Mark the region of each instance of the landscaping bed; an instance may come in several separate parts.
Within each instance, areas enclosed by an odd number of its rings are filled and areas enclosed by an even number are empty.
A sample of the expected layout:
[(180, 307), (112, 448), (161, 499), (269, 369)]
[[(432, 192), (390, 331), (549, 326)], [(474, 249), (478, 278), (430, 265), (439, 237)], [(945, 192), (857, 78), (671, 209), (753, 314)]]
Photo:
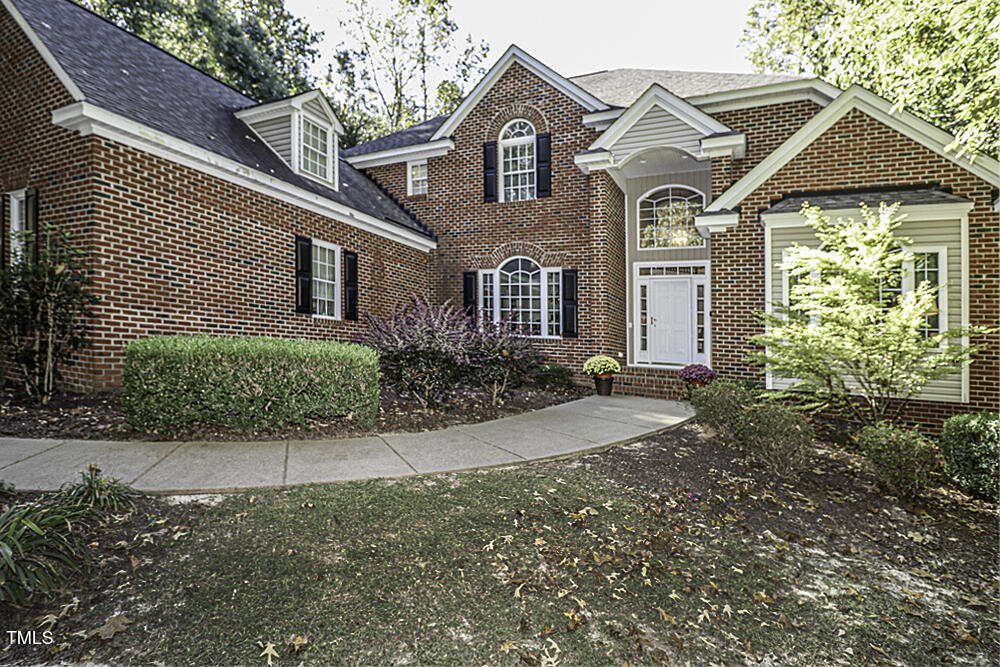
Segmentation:
[(315, 420), (304, 427), (293, 427), (280, 430), (257, 430), (241, 431), (197, 425), (167, 433), (152, 435), (129, 426), (122, 411), (120, 391), (89, 394), (60, 394), (46, 405), (40, 405), (19, 394), (18, 388), (8, 384), (0, 396), (0, 437), (119, 440), (223, 440), (234, 441), (300, 439), (328, 439), (376, 433), (429, 431), (455, 425), (481, 422), (559, 404), (592, 393), (584, 388), (577, 391), (556, 391), (527, 386), (511, 389), (503, 404), (493, 405), (486, 390), (468, 389), (452, 392), (444, 405), (437, 408), (425, 408), (415, 401), (403, 398), (390, 389), (382, 388), (380, 411), (373, 427), (363, 428), (343, 419)]
[[(639, 443), (575, 459), (483, 471), (262, 491), (232, 496), (206, 511), (189, 531), (170, 527), (194, 520), (181, 516), (151, 541), (164, 547), (134, 571), (123, 564), (94, 574), (85, 584), (96, 592), (54, 624), (57, 655), (44, 646), (8, 648), (4, 662), (82, 659), (113, 663), (266, 664), (269, 646), (274, 665), (363, 663), (540, 664), (678, 663), (825, 664), (988, 664), (998, 650), (997, 507), (946, 488), (930, 489), (907, 503), (885, 495), (852, 454), (826, 449), (813, 451), (809, 469), (796, 481), (782, 481), (704, 437), (700, 427), (689, 425)], [(79, 593), (71, 593), (31, 609), (5, 613), (4, 627), (32, 628)], [(133, 622), (107, 640), (85, 635), (121, 614)]]

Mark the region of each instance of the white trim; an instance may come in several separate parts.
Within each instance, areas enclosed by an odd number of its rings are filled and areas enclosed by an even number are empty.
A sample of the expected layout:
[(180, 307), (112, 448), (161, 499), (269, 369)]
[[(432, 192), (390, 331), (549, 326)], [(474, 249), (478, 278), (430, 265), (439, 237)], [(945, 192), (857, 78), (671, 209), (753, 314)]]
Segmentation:
[[(317, 319), (342, 320), (342, 292), (343, 288), (342, 271), (342, 251), (341, 246), (311, 237), (311, 246), (321, 247), (334, 252), (335, 256), (334, 272), (336, 277), (334, 282), (335, 286), (334, 293), (335, 315), (319, 314), (315, 313), (313, 304), (310, 301), (310, 309), (313, 310), (312, 317)], [(311, 283), (317, 279), (310, 269), (311, 279)], [(310, 255), (310, 263), (313, 259)], [(314, 294), (314, 289), (310, 292)]]
[[(968, 214), (961, 216), (960, 223), (960, 292), (960, 327), (968, 328), (970, 321), (970, 308), (969, 285), (970, 281), (969, 258), (969, 239)], [(962, 365), (961, 376), (961, 402), (966, 403), (970, 402), (970, 364)], [(965, 335), (961, 339), (961, 345), (966, 346), (970, 344), (969, 336)]]
[(709, 205), (708, 211), (732, 208), (737, 205), (793, 159), (839, 120), (851, 111), (857, 109), (962, 167), (995, 187), (1000, 187), (1000, 163), (986, 155), (976, 155), (974, 159), (944, 150), (955, 137), (906, 111), (894, 111), (892, 103), (854, 84), (844, 92), (756, 166)]
[[(948, 250), (946, 245), (919, 244), (904, 247), (904, 252), (909, 255), (926, 254), (938, 254), (938, 260), (938, 304), (939, 326), (937, 334), (950, 329), (948, 318), (949, 311), (948, 304)], [(901, 296), (916, 289), (916, 272), (915, 257), (904, 261), (902, 268)], [(942, 345), (947, 345), (947, 341), (942, 341)]]
[(746, 147), (746, 135), (742, 133), (717, 136), (711, 136), (703, 138), (700, 142), (701, 152), (700, 159), (707, 157), (732, 157), (735, 159), (741, 159), (745, 157)]
[(592, 171), (606, 170), (616, 165), (612, 153), (606, 149), (601, 149), (597, 152), (579, 153), (574, 156), (574, 163), (584, 174), (588, 174)]
[(715, 113), (732, 110), (751, 108), (794, 101), (811, 100), (824, 107), (842, 93), (841, 89), (817, 78), (812, 78), (743, 88), (695, 96), (687, 98), (688, 102), (697, 106), (707, 113)]
[(739, 213), (733, 212), (732, 213), (708, 215), (703, 214), (695, 217), (695, 226), (703, 236), (706, 235), (709, 237), (713, 234), (725, 232), (737, 226), (739, 221)]
[[(8, 220), (8, 228), (5, 233), (9, 235), (10, 256), (11, 264), (22, 257), (24, 240), (16, 232), (24, 233), (26, 220), (25, 205), (27, 189), (22, 188), (17, 190), (5, 192), (7, 198), (8, 208), (6, 219)], [(18, 214), (20, 225), (16, 230), (14, 225), (15, 219), (15, 209)], [(5, 257), (0, 257), (0, 266), (6, 261)]]
[(428, 162), (426, 159), (416, 160), (406, 162), (407, 184), (407, 197), (427, 195), (429, 191), (429, 173), (425, 171), (425, 176), (423, 180), (425, 181), (425, 188), (424, 192), (418, 193), (413, 193), (413, 187), (412, 168), (419, 166), (423, 166), (427, 169)]
[(554, 71), (515, 45), (511, 45), (464, 100), (434, 134), (431, 138), (431, 142), (451, 136), (464, 119), (479, 103), (485, 95), (512, 65), (515, 61), (590, 112), (607, 110), (609, 106), (579, 86)]
[[(905, 215), (907, 221), (948, 220), (955, 220), (967, 218), (969, 211), (975, 206), (973, 201), (934, 204), (921, 204), (900, 206), (896, 214), (900, 216)], [(792, 212), (768, 213), (760, 213), (760, 220), (765, 227), (772, 228), (801, 227), (806, 225), (807, 221), (800, 211)], [(823, 210), (823, 214), (833, 219), (839, 218), (860, 217), (860, 205), (848, 208)], [(858, 193), (859, 198), (865, 197), (873, 200), (881, 195), (881, 193)], [(887, 203), (893, 203), (887, 199)]]
[[(711, 315), (712, 289), (711, 266), (710, 260), (669, 260), (665, 261), (634, 261), (627, 278), (631, 280), (632, 300), (632, 331), (628, 339), (627, 365), (636, 367), (666, 369), (680, 369), (692, 363), (702, 363), (707, 366), (711, 366), (712, 352), (712, 319)], [(692, 316), (691, 320), (692, 352), (692, 360), (687, 362), (665, 362), (659, 363), (646, 360), (638, 361), (640, 342), (640, 288), (642, 283), (649, 285), (649, 280), (689, 279), (692, 290)], [(702, 356), (696, 352), (697, 340), (696, 336), (697, 328), (696, 314), (697, 310), (696, 285), (703, 282), (705, 291), (705, 351)], [(692, 274), (661, 276), (639, 276), (639, 268), (676, 267), (688, 267), (703, 266), (705, 270), (704, 274)], [(697, 359), (701, 356), (705, 359)]]
[[(510, 147), (530, 144), (532, 148), (532, 166), (531, 170), (511, 172), (518, 174), (533, 173), (532, 196), (524, 199), (519, 199), (511, 201), (531, 201), (537, 199), (537, 131), (533, 123), (524, 118), (518, 117), (505, 123), (497, 137), (497, 178), (498, 202), (502, 203), (508, 201), (505, 194), (504, 149)], [(531, 126), (532, 134), (528, 136), (509, 139), (502, 138), (508, 127), (517, 122), (523, 122)]]
[(584, 114), (581, 119), (584, 126), (599, 131), (604, 131), (619, 117), (628, 109), (624, 108), (613, 108), (611, 109)]
[(70, 77), (48, 48), (10, 0), (0, 0), (15, 22), (25, 33), (31, 43), (41, 56), (43, 60), (53, 72), (75, 101), (79, 102), (84, 100), (85, 96), (82, 91)]
[(254, 123), (290, 114), (294, 110), (303, 110), (306, 103), (315, 100), (319, 101), (326, 117), (326, 122), (333, 126), (334, 132), (341, 135), (345, 133), (345, 129), (340, 122), (325, 95), (318, 88), (294, 96), (271, 102), (254, 105), (234, 112), (235, 116), (246, 123)]
[(610, 149), (638, 121), (655, 106), (660, 108), (691, 127), (703, 135), (730, 133), (729, 128), (696, 107), (657, 84), (653, 83), (622, 115), (618, 117), (598, 139), (589, 146), (589, 150), (602, 149)]
[(651, 188), (636, 199), (636, 215), (635, 228), (637, 232), (637, 244), (636, 248), (638, 252), (662, 251), (667, 250), (704, 250), (707, 244), (706, 239), (700, 232), (695, 223), (695, 229), (699, 232), (699, 236), (702, 241), (701, 245), (695, 246), (657, 246), (649, 248), (643, 248), (639, 242), (641, 239), (641, 206), (643, 201), (652, 194), (660, 190), (671, 188), (683, 188), (691, 191), (701, 196), (702, 200), (702, 209), (706, 204), (707, 198), (706, 193), (690, 185), (677, 183), (668, 183)]
[[(334, 164), (336, 157), (334, 147), (336, 134), (331, 126), (305, 110), (297, 112), (301, 115), (300, 132), (298, 139), (301, 143), (300, 160), (297, 171), (300, 175), (311, 178), (335, 189), (340, 190), (330, 178), (335, 171)], [(307, 148), (319, 154), (317, 149), (305, 144), (306, 131), (306, 123), (311, 124), (325, 134), (326, 152), (327, 163), (325, 176), (308, 171), (305, 167), (305, 157)]]
[(84, 137), (93, 134), (166, 159), (338, 221), (364, 230), (413, 248), (427, 252), (437, 247), (435, 240), (379, 219), (328, 198), (318, 195), (208, 150), (181, 140), (144, 125), (105, 110), (88, 102), (78, 102), (52, 111), (53, 124), (80, 132)]
[(445, 155), (454, 148), (454, 142), (449, 138), (439, 140), (364, 154), (344, 157), (348, 163), (358, 168), (367, 168), (388, 165), (410, 160), (426, 159)]
[[(478, 269), (477, 274), (477, 298), (476, 305), (477, 313), (484, 315), (483, 301), (485, 281), (487, 278), (491, 281), (493, 289), (492, 299), (493, 299), (492, 311), (489, 315), (492, 322), (499, 322), (501, 318), (499, 279), (500, 269), (509, 262), (516, 259), (524, 259), (530, 261), (540, 269), (540, 298), (541, 308), (540, 319), (541, 335), (526, 335), (525, 338), (550, 340), (561, 340), (564, 323), (562, 317), (562, 267), (544, 266), (539, 262), (527, 256), (515, 255), (501, 260), (496, 267), (491, 269)], [(558, 275), (559, 293), (559, 335), (551, 335), (547, 333), (549, 324), (548, 313), (548, 277), (551, 273)]]

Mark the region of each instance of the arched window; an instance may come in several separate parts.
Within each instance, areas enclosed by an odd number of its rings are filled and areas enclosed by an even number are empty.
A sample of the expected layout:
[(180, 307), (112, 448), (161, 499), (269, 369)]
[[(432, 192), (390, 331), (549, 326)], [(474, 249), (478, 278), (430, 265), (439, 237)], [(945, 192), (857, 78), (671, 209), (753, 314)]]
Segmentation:
[(523, 119), (516, 119), (505, 125), (501, 132), (499, 143), (501, 151), (500, 169), (502, 201), (522, 201), (536, 198), (536, 179), (535, 129), (531, 123)]
[(509, 321), (524, 335), (554, 337), (562, 335), (561, 324), (561, 268), (544, 268), (530, 258), (514, 257), (503, 262), (498, 269), (480, 271), (482, 287), (480, 295), (480, 306), (484, 319), (496, 322)]
[(639, 249), (690, 247), (704, 247), (704, 240), (695, 228), (694, 217), (703, 211), (705, 197), (701, 192), (685, 186), (672, 185), (654, 190), (641, 198), (638, 207), (638, 217)]

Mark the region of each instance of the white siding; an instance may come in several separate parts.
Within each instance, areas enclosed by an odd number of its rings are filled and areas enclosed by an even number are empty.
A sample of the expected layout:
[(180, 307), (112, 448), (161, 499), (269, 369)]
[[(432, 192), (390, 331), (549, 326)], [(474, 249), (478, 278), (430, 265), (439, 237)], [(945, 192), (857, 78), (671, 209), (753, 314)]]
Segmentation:
[(322, 104), (316, 99), (311, 99), (303, 105), (303, 108), (320, 119), (326, 120), (327, 118), (326, 112)]
[(291, 164), (292, 156), (291, 115), (290, 115), (251, 124), (253, 129), (267, 144), (271, 150), (278, 154), (286, 163)]
[[(962, 292), (961, 267), (961, 224), (959, 220), (939, 221), (904, 221), (896, 233), (910, 240), (914, 246), (943, 246), (947, 248), (947, 320), (946, 329), (961, 327), (961, 296)], [(772, 303), (779, 303), (782, 299), (782, 274), (779, 268), (782, 262), (782, 251), (796, 242), (805, 245), (815, 245), (817, 241), (811, 228), (801, 227), (772, 229), (771, 257), (772, 267), (772, 283), (769, 290), (769, 296)], [(957, 372), (928, 384), (916, 398), (932, 401), (961, 402), (961, 374)], [(775, 388), (788, 387), (788, 382), (774, 378)]]
[(654, 106), (625, 133), (610, 149), (616, 160), (622, 160), (637, 150), (653, 146), (675, 146), (695, 155), (699, 153), (702, 134), (659, 106)]

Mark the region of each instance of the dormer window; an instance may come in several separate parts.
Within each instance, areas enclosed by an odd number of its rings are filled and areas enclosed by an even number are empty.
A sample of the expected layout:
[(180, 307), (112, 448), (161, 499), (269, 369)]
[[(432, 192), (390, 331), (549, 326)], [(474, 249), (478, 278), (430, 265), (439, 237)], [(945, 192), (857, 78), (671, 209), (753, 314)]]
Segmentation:
[(324, 180), (330, 180), (330, 151), (329, 130), (303, 116), (302, 124), (301, 167), (304, 172), (311, 175)]

